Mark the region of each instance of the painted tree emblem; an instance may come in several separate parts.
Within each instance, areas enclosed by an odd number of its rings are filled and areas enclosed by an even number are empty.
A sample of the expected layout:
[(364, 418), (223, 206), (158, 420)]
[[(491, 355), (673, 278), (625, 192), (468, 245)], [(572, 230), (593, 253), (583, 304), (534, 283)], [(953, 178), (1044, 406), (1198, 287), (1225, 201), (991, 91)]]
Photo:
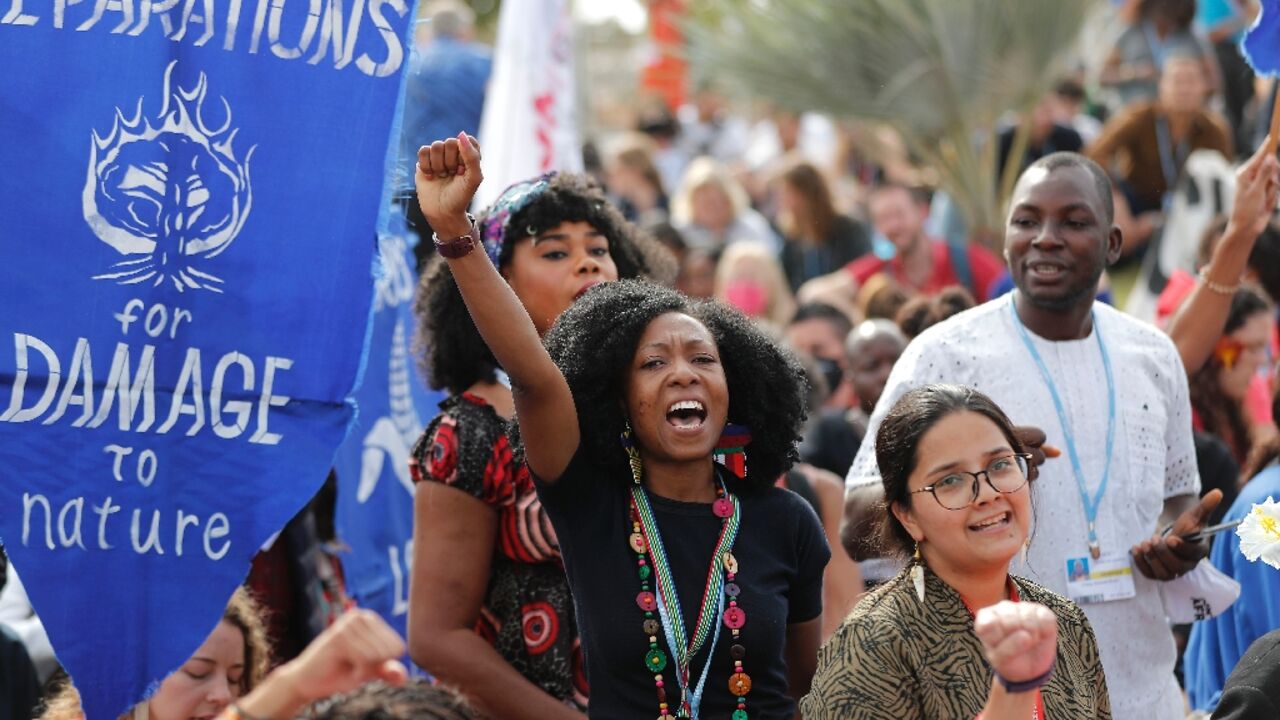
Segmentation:
[(150, 283), (157, 287), (169, 280), (178, 291), (203, 289), (220, 292), (224, 280), (197, 267), (201, 261), (220, 255), (234, 240), (246, 222), (252, 205), (249, 163), (256, 146), (250, 147), (241, 161), (232, 146), (236, 133), (229, 104), (221, 97), (221, 125), (212, 129), (206, 116), (207, 77), (201, 72), (193, 88), (182, 88), (174, 79), (175, 60), (165, 69), (162, 107), (154, 118), (143, 117), (143, 99), (139, 98), (131, 120), (117, 107), (113, 127), (105, 139), (93, 130), (87, 178), (83, 193), (84, 218), (97, 237), (126, 257), (93, 279), (112, 280), (120, 284)]

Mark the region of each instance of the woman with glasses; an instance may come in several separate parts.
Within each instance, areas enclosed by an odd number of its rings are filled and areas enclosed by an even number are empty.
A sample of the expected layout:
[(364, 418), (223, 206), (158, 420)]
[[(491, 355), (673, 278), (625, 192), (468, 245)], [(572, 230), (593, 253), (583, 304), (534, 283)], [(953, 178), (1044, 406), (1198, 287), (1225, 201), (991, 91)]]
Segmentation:
[(811, 692), (800, 704), (805, 720), (828, 718), (982, 718), (986, 720), (1062, 718), (1111, 718), (1109, 698), (1094, 636), (1083, 612), (1072, 602), (1008, 571), (1011, 560), (1025, 549), (1033, 517), (1029, 484), (1035, 474), (1009, 419), (988, 397), (973, 389), (950, 385), (930, 385), (908, 392), (893, 406), (876, 435), (876, 452), (885, 490), (882, 542), (913, 559), (901, 573), (865, 597), (821, 650)]

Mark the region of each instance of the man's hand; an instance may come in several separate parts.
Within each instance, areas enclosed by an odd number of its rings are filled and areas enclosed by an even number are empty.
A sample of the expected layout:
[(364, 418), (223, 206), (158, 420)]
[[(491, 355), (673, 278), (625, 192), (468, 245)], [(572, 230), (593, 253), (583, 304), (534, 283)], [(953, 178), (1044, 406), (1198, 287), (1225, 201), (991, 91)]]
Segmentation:
[(1052, 445), (1045, 444), (1047, 437), (1043, 430), (1034, 426), (1014, 426), (1013, 432), (1023, 444), (1026, 451), (1032, 456), (1029, 465), (1029, 479), (1035, 479), (1038, 475), (1038, 469), (1047, 459), (1060, 457), (1061, 453), (1059, 449)]
[(465, 215), (483, 178), (480, 166), (480, 150), (477, 140), (461, 132), (458, 137), (432, 143), (419, 149), (415, 181), (420, 207), (428, 222), (441, 239), (465, 235), (470, 229)]
[(1138, 570), (1145, 576), (1156, 581), (1168, 581), (1187, 573), (1209, 554), (1209, 542), (1203, 538), (1196, 542), (1189, 542), (1180, 537), (1204, 529), (1208, 518), (1221, 501), (1223, 492), (1213, 488), (1195, 506), (1182, 513), (1168, 530), (1136, 545), (1130, 551)]

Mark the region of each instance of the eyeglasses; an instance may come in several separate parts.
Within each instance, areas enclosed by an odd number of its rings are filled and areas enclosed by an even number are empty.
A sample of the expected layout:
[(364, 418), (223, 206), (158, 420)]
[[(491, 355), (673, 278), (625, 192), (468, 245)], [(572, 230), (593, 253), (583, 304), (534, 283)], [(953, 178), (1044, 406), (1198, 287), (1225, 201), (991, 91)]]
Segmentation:
[(1012, 454), (992, 460), (985, 470), (977, 472), (957, 471), (950, 473), (933, 484), (909, 493), (912, 494), (930, 492), (941, 506), (949, 510), (962, 510), (969, 506), (978, 498), (980, 490), (979, 481), (984, 476), (991, 487), (999, 493), (1008, 494), (1020, 490), (1028, 482), (1028, 462), (1032, 455), (1027, 454)]

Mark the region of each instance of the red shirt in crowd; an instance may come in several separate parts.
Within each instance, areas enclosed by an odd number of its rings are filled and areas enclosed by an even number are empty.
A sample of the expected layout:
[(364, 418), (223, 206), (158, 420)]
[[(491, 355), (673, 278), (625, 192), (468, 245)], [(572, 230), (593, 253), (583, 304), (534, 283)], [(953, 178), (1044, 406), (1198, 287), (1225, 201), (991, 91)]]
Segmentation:
[[(978, 244), (970, 243), (968, 247), (969, 268), (974, 287), (970, 288), (978, 302), (988, 301), (991, 289), (1005, 269), (1005, 264), (994, 254)], [(886, 273), (899, 283), (908, 288), (914, 287), (904, 277), (901, 257), (897, 255), (887, 260), (872, 254), (867, 254), (847, 264), (845, 269), (861, 287), (871, 276), (881, 273)], [(950, 247), (944, 242), (932, 239), (932, 272), (923, 285), (914, 289), (923, 294), (932, 295), (949, 286), (962, 285), (951, 262)]]

